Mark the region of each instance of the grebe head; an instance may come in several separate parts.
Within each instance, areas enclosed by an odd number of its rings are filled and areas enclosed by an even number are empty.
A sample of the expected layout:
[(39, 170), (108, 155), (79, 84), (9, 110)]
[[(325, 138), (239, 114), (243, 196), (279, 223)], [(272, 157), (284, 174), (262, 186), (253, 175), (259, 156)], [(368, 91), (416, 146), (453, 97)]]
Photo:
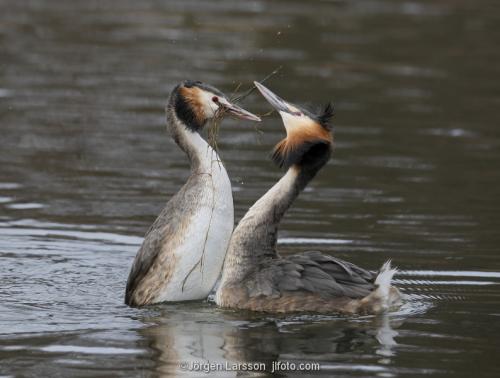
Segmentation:
[(177, 117), (186, 124), (187, 127), (193, 131), (198, 131), (205, 125), (207, 121), (225, 113), (240, 118), (255, 121), (260, 121), (259, 117), (230, 102), (228, 98), (220, 91), (214, 87), (199, 81), (186, 80), (174, 89), (174, 106)]
[(273, 153), (273, 161), (278, 165), (286, 169), (293, 165), (311, 168), (319, 168), (327, 162), (330, 156), (333, 143), (333, 136), (330, 123), (333, 113), (333, 108), (331, 104), (326, 105), (318, 114), (314, 114), (282, 99), (260, 83), (254, 82), (255, 85), (266, 99), (281, 115), (287, 136), (275, 146)]

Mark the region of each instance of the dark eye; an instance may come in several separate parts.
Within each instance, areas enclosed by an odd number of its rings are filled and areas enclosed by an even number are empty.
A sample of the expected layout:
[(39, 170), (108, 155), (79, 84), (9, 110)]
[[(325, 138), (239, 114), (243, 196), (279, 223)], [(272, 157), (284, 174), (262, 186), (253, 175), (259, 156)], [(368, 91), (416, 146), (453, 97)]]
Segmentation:
[(219, 100), (217, 96), (214, 96), (213, 95), (212, 100), (214, 103), (218, 103), (219, 101)]

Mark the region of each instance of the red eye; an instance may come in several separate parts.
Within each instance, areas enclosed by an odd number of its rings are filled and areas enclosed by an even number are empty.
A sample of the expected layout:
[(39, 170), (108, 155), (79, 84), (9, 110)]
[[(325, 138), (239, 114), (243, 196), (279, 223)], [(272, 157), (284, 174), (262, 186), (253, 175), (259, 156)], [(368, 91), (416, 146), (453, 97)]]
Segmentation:
[(213, 96), (215, 97), (212, 97), (212, 101), (216, 103), (220, 102), (219, 101), (218, 97), (217, 96)]

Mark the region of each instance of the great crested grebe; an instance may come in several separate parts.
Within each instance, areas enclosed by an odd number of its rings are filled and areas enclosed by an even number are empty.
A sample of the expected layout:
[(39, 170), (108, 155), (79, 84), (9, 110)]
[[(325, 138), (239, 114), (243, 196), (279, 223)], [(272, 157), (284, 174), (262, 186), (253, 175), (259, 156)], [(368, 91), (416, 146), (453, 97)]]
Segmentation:
[(299, 194), (330, 158), (333, 141), (329, 123), (334, 111), (329, 104), (320, 114), (315, 115), (283, 100), (262, 85), (254, 82), (258, 89), (267, 100), (281, 115), (286, 131), (286, 137), (274, 148), (273, 159), (279, 166), (287, 169), (286, 174), (250, 208), (233, 232), (224, 264), (221, 282), (216, 293), (215, 302), (222, 307), (271, 312), (307, 312), (357, 314), (371, 314), (381, 312), (397, 304), (400, 298), (399, 290), (391, 285), (391, 280), (396, 270), (391, 268), (388, 260), (377, 275), (348, 262), (314, 251), (285, 257), (281, 257), (276, 250), (278, 226), (284, 214)]
[(220, 273), (234, 224), (233, 202), (230, 181), (217, 153), (199, 134), (205, 124), (222, 112), (244, 119), (260, 122), (260, 118), (231, 103), (224, 94), (212, 86), (196, 81), (186, 81), (174, 88), (169, 98), (166, 108), (167, 128), (172, 138), (187, 155), (191, 166), (191, 174), (186, 183), (168, 202), (146, 234), (143, 243), (134, 260), (126, 286), (125, 303), (131, 306), (139, 306), (168, 301), (178, 301), (204, 299), (213, 288)]

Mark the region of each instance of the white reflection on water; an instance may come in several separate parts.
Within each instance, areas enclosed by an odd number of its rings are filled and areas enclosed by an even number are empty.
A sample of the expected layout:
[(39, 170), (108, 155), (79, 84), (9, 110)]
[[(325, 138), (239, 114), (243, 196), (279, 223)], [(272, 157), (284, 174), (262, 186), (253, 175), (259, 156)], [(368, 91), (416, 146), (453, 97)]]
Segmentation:
[(469, 285), (473, 286), (494, 285), (499, 284), (499, 282), (485, 281), (460, 280), (445, 281), (443, 280), (434, 280), (430, 281), (426, 280), (396, 280), (395, 282), (396, 284), (417, 285), (455, 285), (459, 286), (463, 285), (467, 286)]
[(16, 204), (10, 204), (5, 206), (8, 208), (18, 210), (38, 209), (43, 208), (45, 205), (37, 203), (14, 203)]
[(376, 338), (380, 345), (380, 348), (376, 349), (376, 353), (382, 356), (387, 357), (394, 356), (395, 354), (394, 348), (397, 344), (394, 337), (398, 336), (398, 332), (392, 328), (387, 314), (382, 314), (380, 318), (381, 324), (379, 328), (377, 329)]
[(330, 245), (347, 244), (351, 244), (354, 242), (351, 240), (344, 239), (322, 238), (279, 238), (278, 241), (279, 244), (297, 245), (302, 244), (314, 244), (318, 245), (321, 244)]
[(491, 272), (479, 271), (445, 271), (423, 270), (405, 270), (403, 271), (398, 271), (398, 275), (424, 276), (442, 276), (465, 277), (487, 277), (500, 278), (500, 272), (496, 272), (490, 271)]
[(142, 354), (146, 352), (144, 350), (128, 348), (106, 347), (88, 347), (72, 345), (51, 345), (40, 348), (40, 350), (45, 352), (62, 353), (70, 353), (93, 354)]
[[(64, 237), (85, 240), (101, 241), (121, 245), (135, 245), (139, 246), (142, 242), (142, 237), (131, 236), (118, 234), (95, 231), (84, 231), (78, 230), (82, 226), (64, 225), (55, 223), (37, 222), (34, 224), (28, 224), (30, 228), (26, 228), (23, 223), (16, 224), (12, 222), (2, 222), (0, 225), (0, 235), (8, 235), (12, 236), (17, 235), (23, 236), (21, 235), (52, 238), (57, 237)], [(18, 226), (15, 228), (12, 226)]]
[(9, 97), (11, 95), (11, 91), (7, 89), (3, 88), (0, 88), (0, 98), (5, 97)]

